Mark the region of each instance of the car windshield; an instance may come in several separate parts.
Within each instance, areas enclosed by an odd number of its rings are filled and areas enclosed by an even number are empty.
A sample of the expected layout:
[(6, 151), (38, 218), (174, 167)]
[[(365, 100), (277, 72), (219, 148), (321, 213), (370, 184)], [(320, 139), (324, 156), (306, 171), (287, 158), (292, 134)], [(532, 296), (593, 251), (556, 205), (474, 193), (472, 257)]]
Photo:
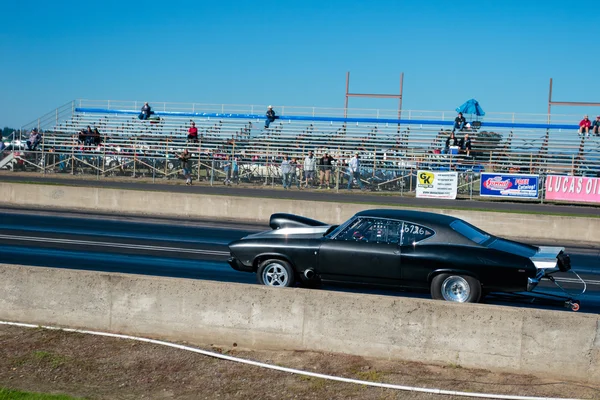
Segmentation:
[(351, 223), (356, 220), (356, 218), (352, 218), (350, 219), (329, 232), (324, 234), (324, 236), (330, 239), (335, 237)]
[(450, 227), (457, 232), (468, 239), (478, 244), (481, 244), (490, 239), (490, 235), (467, 223), (461, 220), (456, 220), (450, 224)]

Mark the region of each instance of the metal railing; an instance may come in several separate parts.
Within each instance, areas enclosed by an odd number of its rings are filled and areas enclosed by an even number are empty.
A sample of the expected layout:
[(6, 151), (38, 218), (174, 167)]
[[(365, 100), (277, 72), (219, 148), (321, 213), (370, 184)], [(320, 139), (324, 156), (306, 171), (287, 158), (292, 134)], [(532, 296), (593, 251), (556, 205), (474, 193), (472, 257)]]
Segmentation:
[[(166, 180), (183, 179), (183, 169), (177, 155), (186, 148), (192, 153), (189, 168), (195, 181), (213, 185), (282, 186), (281, 157), (277, 154), (267, 154), (262, 157), (245, 157), (204, 151), (200, 144), (165, 141), (150, 143), (136, 139), (112, 143), (105, 136), (101, 145), (82, 144), (74, 137), (54, 143), (51, 137), (46, 137), (35, 150), (14, 149), (3, 153), (0, 166), (10, 170), (49, 174), (83, 175), (95, 179), (126, 177), (151, 178), (153, 182)], [(484, 164), (456, 155), (431, 154), (424, 158), (422, 154), (407, 155), (395, 160), (370, 159), (363, 160), (359, 178), (367, 191), (396, 193), (401, 196), (415, 196), (418, 169), (438, 171), (456, 171), (458, 175), (458, 197), (463, 198), (472, 198), (479, 195), (479, 177), (481, 171), (534, 173), (541, 175), (542, 188), (545, 174), (572, 174), (580, 172), (574, 158), (564, 160), (564, 164), (543, 165), (532, 156), (520, 158), (521, 164), (517, 165), (513, 157), (509, 160), (490, 151)], [(321, 168), (317, 167), (314, 180), (307, 182), (303, 164), (303, 157), (299, 157), (290, 184), (291, 188), (318, 189), (326, 183), (325, 172), (321, 178)], [(330, 169), (329, 190), (346, 190), (350, 177), (344, 159), (338, 159)], [(8, 160), (5, 166), (1, 163)]]
[[(394, 119), (398, 117), (398, 109), (382, 109), (350, 108), (346, 110), (342, 108), (280, 105), (272, 104), (280, 116), (297, 116), (342, 117), (346, 116), (354, 118), (390, 118)], [(254, 105), (226, 104), (188, 103), (149, 101), (154, 111), (185, 112), (200, 112), (230, 114), (264, 114), (268, 105), (264, 104)], [(482, 119), (489, 122), (547, 123), (549, 119), (549, 114), (502, 112), (488, 112)], [(104, 100), (78, 99), (74, 102), (78, 108), (103, 108), (113, 110), (140, 110), (145, 101)], [(452, 121), (456, 116), (456, 111), (450, 110), (402, 110), (402, 117), (408, 119), (424, 119), (446, 121)], [(582, 117), (577, 114), (552, 114), (552, 122), (559, 124), (577, 124)]]

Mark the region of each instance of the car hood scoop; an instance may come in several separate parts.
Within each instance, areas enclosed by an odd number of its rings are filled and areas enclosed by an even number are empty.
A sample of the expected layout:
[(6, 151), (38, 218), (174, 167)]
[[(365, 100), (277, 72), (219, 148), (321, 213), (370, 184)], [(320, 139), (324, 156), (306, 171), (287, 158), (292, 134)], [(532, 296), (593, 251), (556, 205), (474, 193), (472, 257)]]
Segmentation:
[(243, 238), (244, 239), (273, 238), (282, 239), (296, 239), (300, 238), (305, 239), (317, 239), (322, 237), (326, 234), (330, 227), (329, 225), (310, 227), (286, 228), (276, 229), (253, 234), (252, 234)]
[(282, 213), (271, 214), (269, 225), (272, 229), (294, 228), (311, 227), (320, 227), (327, 226), (329, 225), (319, 221), (297, 215)]

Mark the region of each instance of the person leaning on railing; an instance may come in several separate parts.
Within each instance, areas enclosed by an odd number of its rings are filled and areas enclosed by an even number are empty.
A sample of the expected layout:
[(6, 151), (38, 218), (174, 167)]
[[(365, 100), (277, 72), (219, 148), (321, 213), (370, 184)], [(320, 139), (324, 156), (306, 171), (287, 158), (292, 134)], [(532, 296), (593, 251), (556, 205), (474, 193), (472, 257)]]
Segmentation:
[(348, 170), (349, 178), (347, 190), (352, 190), (352, 184), (354, 179), (356, 179), (357, 183), (362, 191), (364, 187), (360, 179), (360, 157), (358, 151), (348, 162)]
[(329, 155), (328, 152), (324, 152), (324, 156), (319, 159), (320, 175), (319, 177), (320, 181), (320, 187), (323, 187), (325, 182), (327, 190), (331, 188), (330, 186), (331, 174), (334, 158)]
[(301, 166), (298, 162), (296, 157), (292, 157), (292, 158), (290, 162), (290, 181), (288, 187), (289, 188), (295, 182), (296, 185), (299, 190), (300, 188), (301, 182), (301, 178), (298, 177), (298, 173)]
[(286, 190), (290, 187), (291, 181), (291, 177), (292, 167), (289, 160), (287, 155), (284, 155), (281, 164), (280, 168), (281, 166), (282, 181), (283, 189)]
[(304, 162), (305, 187), (308, 188), (310, 181), (310, 186), (312, 186), (314, 182), (316, 166), (316, 159), (314, 156), (313, 151), (309, 151), (309, 154), (305, 157)]

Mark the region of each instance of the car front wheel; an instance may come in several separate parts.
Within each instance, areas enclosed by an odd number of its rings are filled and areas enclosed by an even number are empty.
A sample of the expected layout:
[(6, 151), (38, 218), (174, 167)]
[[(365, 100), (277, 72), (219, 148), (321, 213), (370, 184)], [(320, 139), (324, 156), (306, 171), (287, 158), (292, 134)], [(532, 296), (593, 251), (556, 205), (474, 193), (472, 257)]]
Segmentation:
[(271, 259), (261, 263), (257, 271), (257, 279), (259, 284), (275, 287), (289, 287), (294, 285), (295, 281), (295, 274), (290, 264), (283, 260)]
[(446, 301), (475, 303), (480, 301), (481, 296), (481, 285), (479, 281), (473, 277), (467, 276), (448, 274), (441, 274), (434, 277), (431, 284), (431, 295), (433, 299)]

